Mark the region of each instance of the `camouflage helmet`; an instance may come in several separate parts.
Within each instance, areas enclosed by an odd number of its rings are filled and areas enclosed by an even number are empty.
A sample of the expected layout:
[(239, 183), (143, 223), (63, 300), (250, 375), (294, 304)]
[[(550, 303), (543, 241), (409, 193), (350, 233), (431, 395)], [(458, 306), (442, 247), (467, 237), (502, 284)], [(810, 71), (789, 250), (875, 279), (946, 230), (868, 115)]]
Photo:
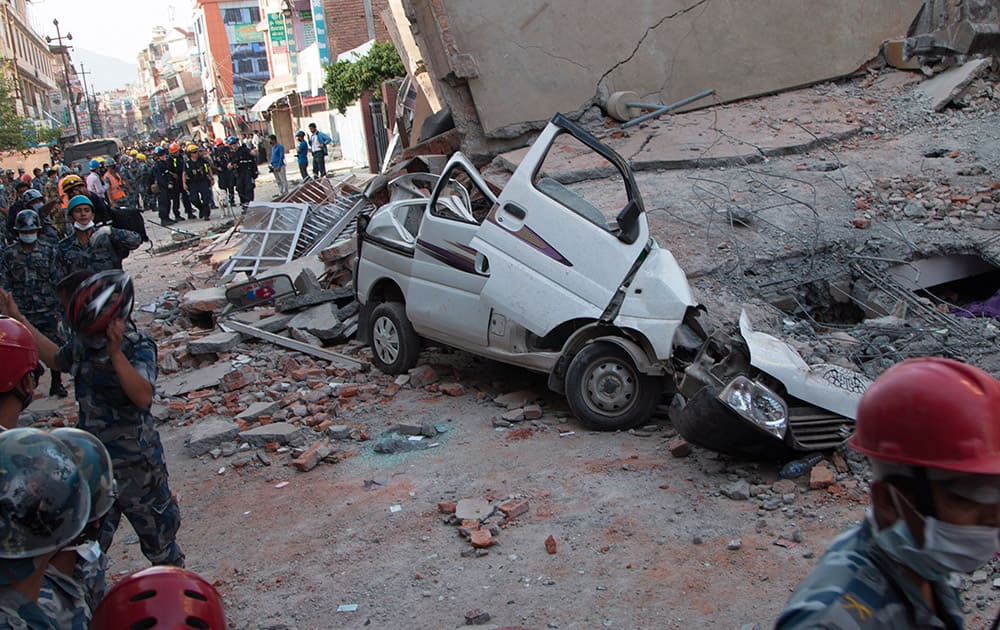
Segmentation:
[(31, 428), (16, 428), (0, 433), (0, 559), (14, 560), (37, 557), (60, 549), (76, 539), (88, 521), (90, 509), (90, 493), (71, 450), (61, 442), (44, 431)]
[(41, 221), (37, 211), (30, 209), (26, 209), (18, 212), (15, 218), (14, 231), (20, 232), (25, 231), (37, 231), (41, 230)]
[(78, 466), (90, 490), (91, 504), (89, 521), (97, 520), (106, 514), (113, 505), (117, 495), (117, 487), (113, 475), (113, 465), (109, 453), (101, 441), (91, 433), (80, 429), (67, 427), (53, 430), (50, 434), (62, 442), (72, 451)]

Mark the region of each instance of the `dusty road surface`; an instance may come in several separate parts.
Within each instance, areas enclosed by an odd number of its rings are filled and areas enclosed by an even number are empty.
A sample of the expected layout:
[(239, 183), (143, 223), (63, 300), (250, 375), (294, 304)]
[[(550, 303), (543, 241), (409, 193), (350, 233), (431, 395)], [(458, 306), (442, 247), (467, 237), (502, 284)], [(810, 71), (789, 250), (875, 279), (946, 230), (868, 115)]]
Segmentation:
[[(245, 341), (230, 351), (196, 360), (186, 352), (186, 343), (209, 332), (172, 323), (151, 323), (147, 313), (139, 316), (160, 342), (162, 436), (184, 519), (180, 536), (190, 567), (219, 586), (233, 628), (261, 629), (522, 627), (527, 628), (764, 628), (771, 625), (794, 587), (811, 570), (833, 536), (865, 516), (868, 467), (849, 453), (828, 453), (816, 473), (791, 481), (778, 479), (779, 464), (736, 460), (678, 442), (665, 411), (631, 432), (594, 433), (577, 424), (560, 398), (547, 392), (544, 378), (440, 347), (425, 348), (416, 374), (398, 381), (367, 367), (368, 352), (351, 343), (334, 349), (362, 359), (363, 369), (345, 369), (261, 342)], [(966, 357), (998, 373), (996, 327), (980, 319), (953, 335), (938, 319), (873, 331), (863, 308), (881, 299), (875, 283), (850, 262), (907, 259), (931, 253), (976, 252), (1000, 266), (997, 247), (1000, 130), (996, 84), (988, 81), (966, 109), (924, 115), (908, 97), (904, 80), (884, 86), (862, 79), (815, 88), (814, 99), (843, 93), (868, 99), (868, 111), (857, 115), (864, 132), (813, 150), (759, 162), (639, 173), (653, 230), (688, 272), (697, 296), (717, 320), (733, 322), (743, 305), (752, 308), (761, 328), (789, 339), (810, 359), (845, 362), (874, 375), (901, 357), (922, 353)], [(214, 285), (213, 271), (184, 251), (156, 256), (138, 252), (125, 263), (137, 279), (140, 305), (176, 290)], [(291, 445), (275, 441), (251, 449), (229, 435), (195, 458), (184, 443), (212, 418), (230, 420), (256, 403), (276, 402), (240, 428), (281, 426), (292, 430)], [(986, 628), (1000, 606), (1000, 561), (960, 580), (969, 628)], [(146, 565), (126, 525), (110, 551), (114, 578)], [(208, 380), (182, 395), (165, 396), (164, 385), (196, 368), (215, 365), (236, 375)], [(846, 275), (863, 312), (846, 315), (819, 295)], [(480, 501), (475, 517), (489, 516), (480, 532), (448, 512), (477, 507), (462, 499)], [(301, 449), (322, 438), (324, 461), (290, 465)], [(72, 409), (41, 399), (37, 417), (72, 419)], [(945, 316), (917, 299), (898, 318)], [(750, 225), (730, 220), (733, 203), (752, 209)], [(794, 113), (770, 111), (767, 124), (793, 124)], [(599, 191), (608, 180), (581, 180), (580, 190)], [(811, 308), (795, 310), (792, 294)], [(969, 297), (969, 291), (955, 288), (955, 299)], [(513, 410), (514, 423), (499, 419)], [(201, 233), (211, 226), (191, 223)]]

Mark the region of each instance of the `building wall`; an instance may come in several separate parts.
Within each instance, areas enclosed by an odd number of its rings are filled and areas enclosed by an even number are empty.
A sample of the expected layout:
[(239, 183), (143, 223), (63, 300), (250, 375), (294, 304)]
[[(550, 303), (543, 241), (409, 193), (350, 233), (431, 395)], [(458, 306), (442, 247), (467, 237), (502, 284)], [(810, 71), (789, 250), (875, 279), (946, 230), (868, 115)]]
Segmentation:
[[(388, 9), (388, 0), (324, 0), (323, 4), (326, 17), (329, 47), (332, 57), (360, 46), (371, 39), (390, 41), (386, 28), (380, 17), (383, 11)], [(371, 24), (374, 36), (370, 33), (370, 26), (366, 11), (366, 4), (371, 7)]]
[(576, 112), (614, 91), (635, 91), (646, 101), (669, 103), (710, 88), (717, 90), (716, 101), (728, 101), (847, 75), (878, 54), (882, 41), (905, 34), (923, 0), (773, 0), (769, 2), (740, 2), (736, 0), (636, 0), (630, 3), (551, 0), (544, 2), (497, 2), (493, 0), (405, 0), (425, 57), (454, 111), (470, 107), (451, 86), (466, 80), (474, 112), (487, 138), (503, 138), (517, 123), (545, 121), (556, 112)]

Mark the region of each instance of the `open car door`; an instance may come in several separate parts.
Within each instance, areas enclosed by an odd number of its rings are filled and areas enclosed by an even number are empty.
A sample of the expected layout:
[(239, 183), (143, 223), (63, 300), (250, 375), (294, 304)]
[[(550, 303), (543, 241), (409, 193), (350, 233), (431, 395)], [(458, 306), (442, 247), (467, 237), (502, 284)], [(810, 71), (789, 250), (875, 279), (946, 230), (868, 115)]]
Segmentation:
[[(480, 297), (496, 310), (510, 316), (536, 335), (543, 336), (561, 323), (576, 318), (602, 318), (650, 241), (642, 201), (630, 169), (621, 157), (561, 114), (556, 115), (539, 136), (500, 195), (498, 201), (478, 230), (470, 246), (477, 251), (476, 271), (488, 277)], [(609, 179), (572, 185), (571, 169), (601, 169)]]

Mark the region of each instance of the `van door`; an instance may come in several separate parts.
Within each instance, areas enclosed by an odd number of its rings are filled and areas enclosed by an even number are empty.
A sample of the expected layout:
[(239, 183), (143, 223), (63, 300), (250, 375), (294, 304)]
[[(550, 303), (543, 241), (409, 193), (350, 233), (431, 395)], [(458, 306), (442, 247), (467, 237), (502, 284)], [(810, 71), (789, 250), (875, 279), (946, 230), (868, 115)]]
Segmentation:
[(488, 213), (498, 200), (475, 168), (462, 154), (458, 153), (447, 164), (428, 202), (428, 206), (417, 236), (406, 312), (415, 330), (420, 334), (461, 347), (486, 347), (491, 308), (480, 300), (480, 292), (487, 279), (475, 270), (476, 251), (469, 244)]
[[(489, 277), (481, 293), (483, 300), (541, 337), (561, 323), (576, 318), (598, 319), (605, 312), (647, 246), (649, 235), (640, 193), (624, 160), (590, 134), (561, 115), (556, 115), (539, 136), (498, 198), (498, 206), (491, 211), (470, 244), (477, 252), (477, 270)], [(600, 169), (608, 178), (573, 184), (574, 171)]]

